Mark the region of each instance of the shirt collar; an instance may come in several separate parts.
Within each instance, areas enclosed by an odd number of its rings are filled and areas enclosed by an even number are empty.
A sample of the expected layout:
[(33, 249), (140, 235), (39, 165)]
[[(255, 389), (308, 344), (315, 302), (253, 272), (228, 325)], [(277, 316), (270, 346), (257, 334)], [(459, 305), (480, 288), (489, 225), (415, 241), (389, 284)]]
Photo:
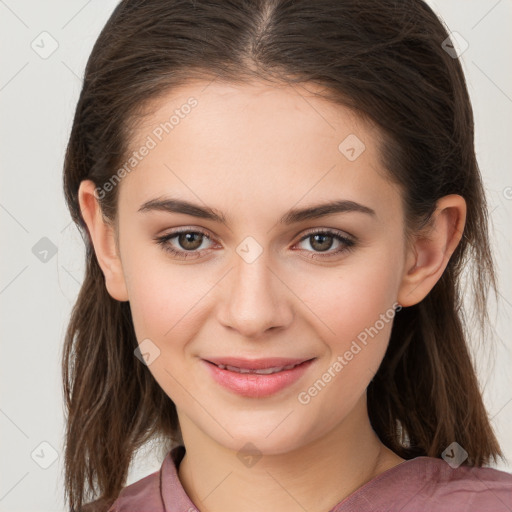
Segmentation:
[(184, 445), (178, 445), (171, 450), (163, 461), (161, 472), (161, 487), (162, 501), (164, 505), (164, 512), (199, 512), (186, 493), (179, 479), (178, 474), (179, 466), (186, 452)]

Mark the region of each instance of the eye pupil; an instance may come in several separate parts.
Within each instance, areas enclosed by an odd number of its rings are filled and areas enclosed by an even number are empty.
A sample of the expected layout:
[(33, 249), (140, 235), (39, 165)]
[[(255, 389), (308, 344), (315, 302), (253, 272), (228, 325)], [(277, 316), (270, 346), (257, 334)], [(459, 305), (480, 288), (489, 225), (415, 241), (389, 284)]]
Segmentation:
[[(311, 244), (312, 247), (319, 251), (324, 251), (328, 250), (332, 247), (333, 237), (330, 235), (319, 234), (315, 234), (312, 238), (313, 238), (313, 242)], [(320, 248), (316, 243), (319, 238), (320, 240)], [(330, 242), (326, 244), (325, 245), (325, 240), (326, 239)], [(323, 241), (324, 243), (321, 242)]]

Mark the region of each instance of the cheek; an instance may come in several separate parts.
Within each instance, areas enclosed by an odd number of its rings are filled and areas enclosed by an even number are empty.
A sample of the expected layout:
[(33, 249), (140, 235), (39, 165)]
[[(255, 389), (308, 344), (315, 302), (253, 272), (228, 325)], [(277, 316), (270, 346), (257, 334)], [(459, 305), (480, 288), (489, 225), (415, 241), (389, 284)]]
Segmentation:
[[(184, 360), (184, 348), (188, 342), (196, 337), (200, 324), (196, 319), (201, 307), (201, 301), (213, 285), (198, 277), (197, 272), (193, 274), (193, 266), (172, 265), (161, 258), (157, 258), (152, 254), (152, 260), (148, 256), (144, 258), (131, 257), (130, 261), (125, 262), (130, 275), (128, 288), (132, 318), (137, 339), (139, 343), (149, 338), (154, 344), (150, 350), (156, 351), (155, 344), (158, 349), (158, 354), (148, 367), (155, 380), (177, 406), (188, 403), (190, 396), (185, 389), (194, 389), (196, 385)], [(147, 266), (146, 261), (153, 261)]]
[[(311, 413), (336, 421), (343, 417), (352, 409), (363, 394), (377, 371), (385, 354), (388, 344), (395, 312), (393, 306), (394, 301), (389, 291), (394, 280), (384, 278), (378, 283), (374, 280), (365, 281), (353, 275), (343, 279), (343, 287), (339, 283), (335, 292), (327, 286), (323, 290), (323, 300), (317, 297), (315, 312), (320, 320), (316, 328), (318, 333), (322, 332), (322, 340), (328, 355), (316, 374), (305, 385), (297, 400)], [(369, 286), (365, 290), (357, 289), (365, 283)]]
[[(180, 334), (184, 337), (184, 329), (187, 329), (186, 337), (190, 336), (189, 329), (195, 324), (195, 320), (201, 309), (202, 301), (210, 291), (215, 282), (211, 277), (211, 273), (197, 270), (196, 266), (192, 264), (186, 265), (177, 264), (168, 259), (161, 249), (153, 247), (147, 242), (137, 244), (144, 249), (130, 249), (130, 244), (127, 240), (127, 247), (124, 253), (123, 266), (135, 331), (139, 341), (145, 338), (153, 338), (161, 343), (169, 339), (180, 339)], [(138, 247), (134, 242), (131, 247)]]
[(364, 391), (378, 369), (387, 348), (395, 312), (393, 307), (396, 297), (398, 272), (396, 268), (396, 259), (383, 249), (350, 264), (332, 272), (333, 277), (320, 279), (318, 274), (307, 274), (298, 293), (314, 314), (315, 330), (325, 345), (328, 355), (325, 363), (314, 378), (320, 379), (312, 393), (319, 392), (324, 386), (330, 390), (323, 396), (329, 396), (336, 402), (342, 401), (346, 403), (356, 400)]
[[(347, 341), (356, 337), (367, 328), (372, 326), (385, 314), (392, 315), (392, 307), (397, 297), (397, 271), (385, 254), (381, 258), (366, 258), (328, 272), (323, 269), (323, 273), (304, 273), (300, 281), (296, 280), (297, 288), (297, 294), (314, 314), (320, 330), (331, 345), (339, 345), (339, 349), (343, 348)], [(378, 327), (382, 328), (380, 321)]]

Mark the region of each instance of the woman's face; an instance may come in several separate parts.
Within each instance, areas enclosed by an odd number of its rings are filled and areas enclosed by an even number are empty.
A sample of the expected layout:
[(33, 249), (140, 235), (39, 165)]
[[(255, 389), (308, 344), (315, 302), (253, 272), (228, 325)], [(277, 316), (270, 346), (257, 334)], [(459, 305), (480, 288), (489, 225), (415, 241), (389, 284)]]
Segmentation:
[[(153, 114), (139, 126), (131, 143), (133, 169), (120, 182), (118, 229), (123, 275), (137, 338), (154, 378), (177, 406), (181, 424), (191, 424), (223, 445), (236, 450), (250, 442), (264, 453), (282, 453), (313, 441), (340, 425), (365, 398), (365, 391), (378, 368), (386, 350), (405, 266), (404, 227), (400, 191), (386, 180), (379, 158), (376, 133), (348, 110), (313, 95), (310, 88), (258, 84), (239, 86), (205, 82), (183, 87), (160, 99)], [(248, 367), (248, 373), (220, 368), (206, 361), (224, 361), (228, 358), (242, 358), (229, 366)], [(253, 373), (258, 359), (283, 358), (279, 361), (260, 361), (259, 367), (275, 373), (265, 375)], [(312, 360), (293, 369), (277, 371), (283, 365)], [(149, 204), (158, 199), (160, 207)], [(162, 244), (156, 239), (168, 237)]]

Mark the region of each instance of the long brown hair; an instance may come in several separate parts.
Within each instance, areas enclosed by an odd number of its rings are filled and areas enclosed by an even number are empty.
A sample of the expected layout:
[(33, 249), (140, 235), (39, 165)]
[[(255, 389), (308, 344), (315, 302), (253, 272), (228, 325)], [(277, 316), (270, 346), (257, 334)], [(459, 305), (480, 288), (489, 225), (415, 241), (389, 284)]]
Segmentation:
[[(137, 343), (128, 302), (119, 302), (110, 297), (77, 201), (80, 182), (88, 178), (101, 188), (124, 162), (136, 122), (147, 113), (151, 101), (194, 78), (242, 84), (255, 80), (293, 84), (313, 82), (322, 86), (324, 98), (351, 108), (378, 126), (382, 141), (380, 154), (391, 179), (402, 187), (406, 226), (411, 232), (428, 221), (440, 197), (453, 193), (463, 195), (468, 207), (463, 237), (438, 282), (425, 299), (396, 313), (387, 354), (367, 390), (369, 416), (373, 427), (383, 443), (406, 460), (421, 455), (438, 457), (451, 442), (456, 441), (469, 453), (464, 464), (480, 466), (503, 456), (486, 414), (467, 343), (468, 337), (460, 281), (463, 270), (471, 269), (473, 304), (483, 329), (488, 321), (487, 298), (489, 288), (497, 291), (493, 259), (489, 249), (487, 205), (474, 148), (473, 114), (460, 60), (446, 52), (443, 43), (450, 35), (431, 9), (419, 0), (123, 0), (115, 9), (96, 42), (88, 61), (64, 163), (64, 192), (72, 218), (82, 232), (86, 248), (86, 274), (66, 332), (62, 363), (67, 420), (65, 439), (65, 487), (71, 510), (79, 510), (86, 499), (99, 497), (105, 505), (115, 500), (125, 482), (134, 453), (149, 440), (161, 439), (164, 452), (182, 440), (174, 404), (134, 354)], [(116, 219), (118, 187), (112, 187), (99, 200), (106, 219)]]

